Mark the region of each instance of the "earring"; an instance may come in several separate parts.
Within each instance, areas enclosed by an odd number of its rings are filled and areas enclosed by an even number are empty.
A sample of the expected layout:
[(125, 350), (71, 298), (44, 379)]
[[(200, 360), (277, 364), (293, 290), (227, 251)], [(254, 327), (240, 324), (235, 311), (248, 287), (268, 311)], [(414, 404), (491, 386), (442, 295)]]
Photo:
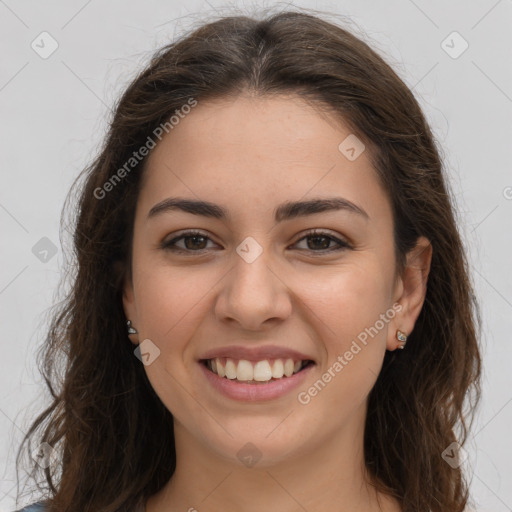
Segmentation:
[(396, 331), (396, 336), (397, 340), (401, 342), (401, 345), (398, 346), (399, 349), (404, 349), (407, 341), (407, 335), (401, 331), (399, 330)]
[(128, 333), (129, 335), (133, 334), (137, 334), (137, 330), (134, 328), (133, 328), (130, 320), (128, 320), (127, 323), (127, 327)]

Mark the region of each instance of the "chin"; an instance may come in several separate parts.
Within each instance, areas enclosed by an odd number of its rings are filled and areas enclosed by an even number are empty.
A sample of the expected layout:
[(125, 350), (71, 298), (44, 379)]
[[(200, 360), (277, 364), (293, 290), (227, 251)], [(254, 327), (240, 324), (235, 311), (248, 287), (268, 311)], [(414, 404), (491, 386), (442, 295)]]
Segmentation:
[(278, 426), (283, 421), (283, 417), (270, 421), (269, 419), (252, 422), (244, 418), (238, 429), (234, 422), (224, 426), (233, 437), (225, 433), (219, 438), (207, 440), (208, 448), (214, 450), (216, 454), (231, 464), (249, 468), (256, 467), (261, 469), (273, 467), (299, 455), (304, 449), (304, 440), (299, 431), (294, 435), (289, 428), (284, 427), (284, 423)]

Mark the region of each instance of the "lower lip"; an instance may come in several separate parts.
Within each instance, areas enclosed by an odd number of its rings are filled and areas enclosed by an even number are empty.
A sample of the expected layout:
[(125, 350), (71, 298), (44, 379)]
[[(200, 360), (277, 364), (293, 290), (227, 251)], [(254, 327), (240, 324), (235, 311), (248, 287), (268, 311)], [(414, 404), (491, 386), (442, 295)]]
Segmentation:
[(242, 383), (233, 378), (233, 380), (221, 377), (209, 370), (204, 364), (200, 362), (203, 373), (214, 388), (221, 393), (229, 398), (241, 401), (263, 401), (278, 398), (284, 395), (300, 385), (315, 365), (311, 364), (302, 370), (292, 376), (270, 381), (266, 383), (250, 384)]

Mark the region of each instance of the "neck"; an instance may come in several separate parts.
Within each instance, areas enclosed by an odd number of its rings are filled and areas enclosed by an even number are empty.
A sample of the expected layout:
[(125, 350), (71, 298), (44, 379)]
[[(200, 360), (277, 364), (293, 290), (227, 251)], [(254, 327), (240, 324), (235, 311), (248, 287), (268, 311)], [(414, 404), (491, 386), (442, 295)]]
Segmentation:
[(282, 512), (295, 512), (300, 509), (315, 512), (330, 510), (338, 512), (399, 512), (400, 508), (395, 500), (377, 492), (371, 484), (365, 467), (363, 445), (364, 417), (362, 422), (353, 422), (347, 425), (342, 434), (337, 432), (298, 452), (294, 456), (262, 465), (263, 460), (250, 467), (223, 457), (209, 447), (197, 442), (184, 427), (175, 420), (175, 435), (177, 464), (175, 474), (162, 489), (148, 500), (146, 512), (167, 512), (176, 510), (204, 512), (223, 510), (242, 510), (246, 512), (255, 512), (263, 510), (278, 510)]

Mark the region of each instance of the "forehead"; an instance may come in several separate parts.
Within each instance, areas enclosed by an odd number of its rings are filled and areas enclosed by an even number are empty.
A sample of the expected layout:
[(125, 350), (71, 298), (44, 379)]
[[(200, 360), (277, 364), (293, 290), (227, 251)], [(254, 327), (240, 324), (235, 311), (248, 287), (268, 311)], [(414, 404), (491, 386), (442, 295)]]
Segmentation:
[[(389, 209), (385, 192), (381, 188), (377, 175), (370, 161), (369, 153), (346, 125), (338, 119), (315, 108), (297, 96), (257, 97), (240, 96), (236, 98), (201, 101), (183, 117), (151, 152), (146, 163), (144, 181), (140, 198), (147, 210), (156, 202), (170, 195), (179, 195), (240, 206), (244, 211), (257, 210), (258, 205), (280, 203), (284, 200), (339, 194), (370, 212), (377, 214), (379, 209)], [(346, 154), (347, 148), (353, 152)]]

